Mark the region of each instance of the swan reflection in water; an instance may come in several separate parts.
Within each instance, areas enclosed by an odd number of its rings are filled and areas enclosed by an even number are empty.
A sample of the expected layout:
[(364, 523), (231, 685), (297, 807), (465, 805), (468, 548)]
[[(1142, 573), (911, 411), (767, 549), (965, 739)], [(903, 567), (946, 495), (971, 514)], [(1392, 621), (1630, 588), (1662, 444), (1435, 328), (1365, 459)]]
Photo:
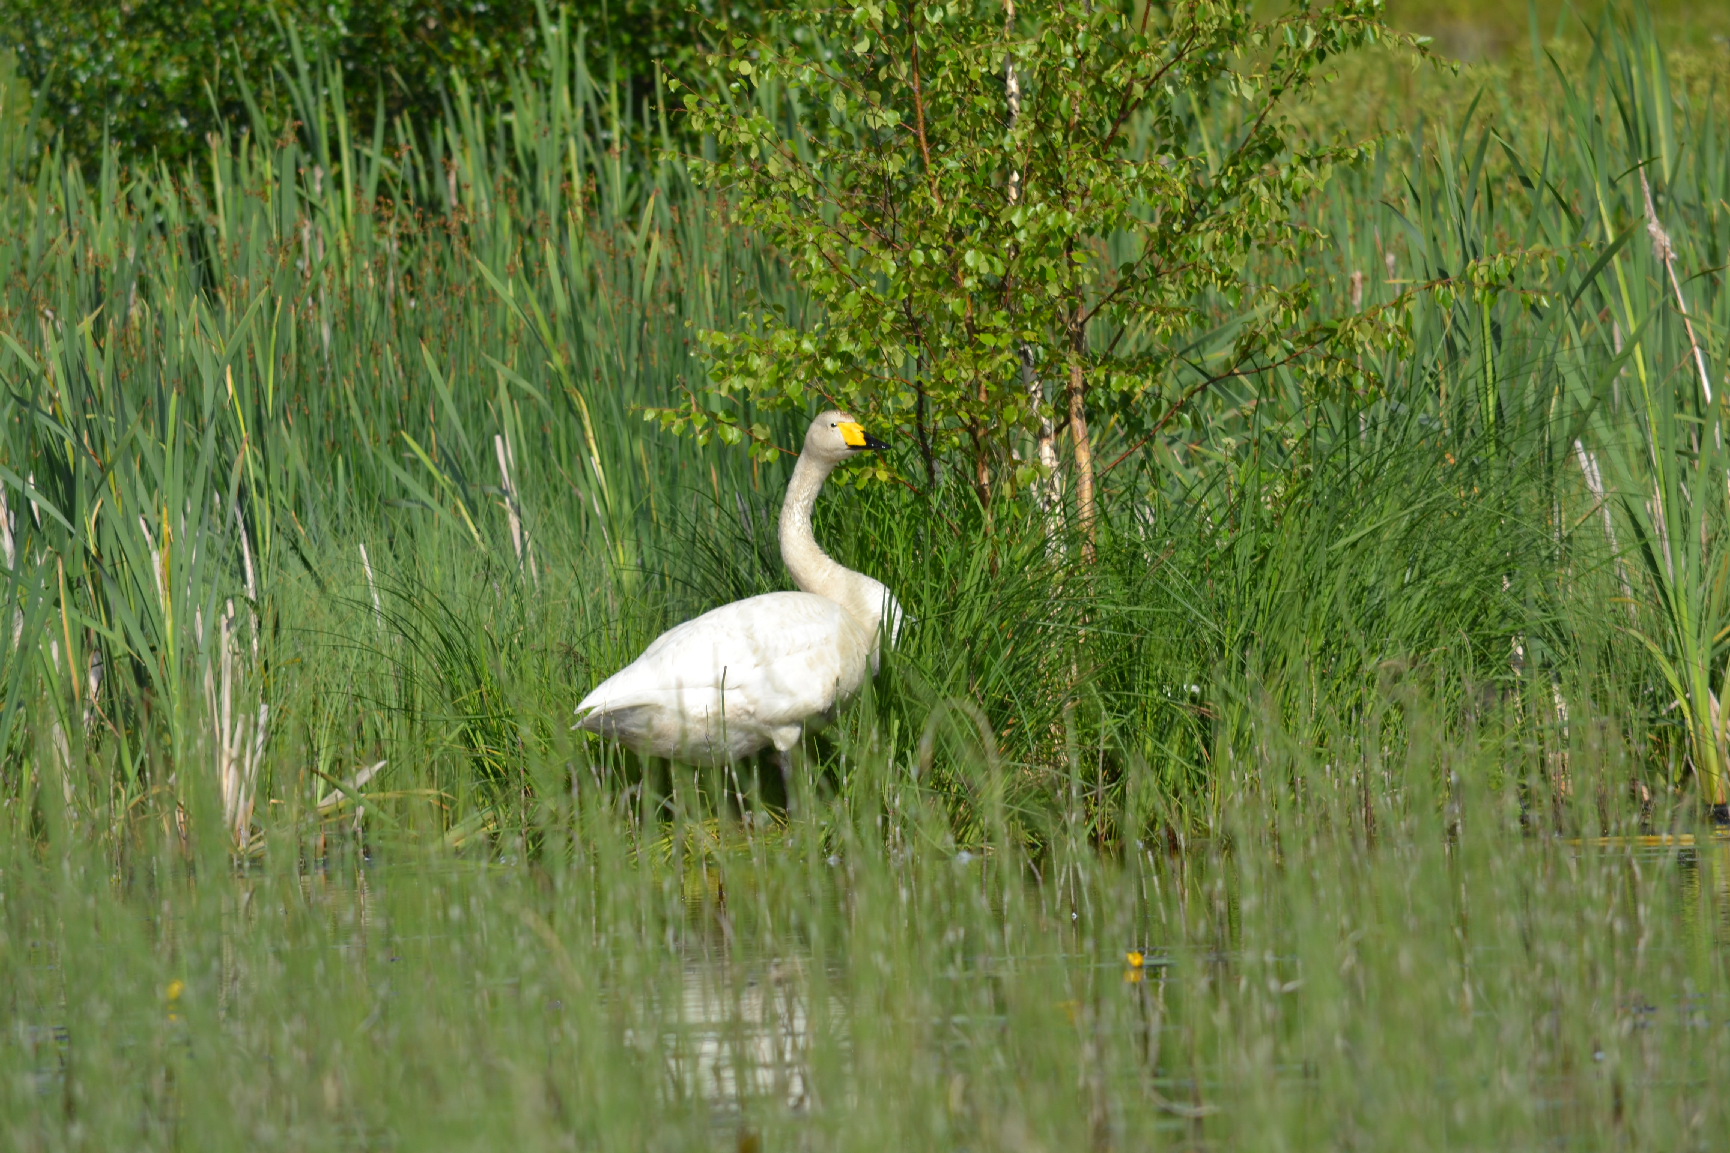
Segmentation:
[[(807, 1107), (809, 1058), (812, 1036), (809, 987), (803, 961), (775, 959), (746, 973), (734, 965), (688, 964), (681, 969), (678, 995), (650, 1009), (660, 1020), (626, 1032), (629, 1045), (663, 1058), (673, 1093), (718, 1104), (739, 1103), (755, 1098), (781, 1102), (795, 1112)], [(842, 1004), (833, 996), (827, 1000), (827, 1027), (837, 1028), (844, 1019)]]

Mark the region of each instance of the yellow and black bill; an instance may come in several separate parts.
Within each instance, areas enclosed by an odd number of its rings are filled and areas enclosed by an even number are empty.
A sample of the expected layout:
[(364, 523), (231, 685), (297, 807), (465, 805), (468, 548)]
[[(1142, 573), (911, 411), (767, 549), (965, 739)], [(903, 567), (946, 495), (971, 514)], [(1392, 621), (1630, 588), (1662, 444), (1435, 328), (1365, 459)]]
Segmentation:
[(858, 423), (846, 422), (839, 425), (844, 440), (849, 447), (857, 451), (886, 451), (889, 447), (887, 443), (868, 433)]

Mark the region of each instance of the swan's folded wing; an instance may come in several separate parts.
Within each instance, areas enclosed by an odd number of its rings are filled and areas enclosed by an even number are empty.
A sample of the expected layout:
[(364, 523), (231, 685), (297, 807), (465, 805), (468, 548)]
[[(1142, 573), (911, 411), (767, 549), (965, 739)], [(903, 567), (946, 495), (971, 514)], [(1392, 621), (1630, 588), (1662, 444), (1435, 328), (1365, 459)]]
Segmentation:
[(768, 594), (729, 604), (674, 627), (656, 639), (638, 659), (602, 683), (579, 704), (578, 713), (603, 712), (646, 706), (677, 709), (686, 717), (723, 712), (765, 724), (798, 720), (832, 706), (838, 685), (845, 692), (857, 686), (858, 627), (837, 604), (812, 594), (787, 592)]

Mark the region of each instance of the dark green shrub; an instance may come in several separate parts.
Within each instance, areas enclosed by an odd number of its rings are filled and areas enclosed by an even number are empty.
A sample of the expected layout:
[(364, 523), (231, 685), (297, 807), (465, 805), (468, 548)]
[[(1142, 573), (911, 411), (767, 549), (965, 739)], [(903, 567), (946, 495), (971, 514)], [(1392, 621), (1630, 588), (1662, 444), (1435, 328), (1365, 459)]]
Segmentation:
[[(340, 65), (354, 123), (371, 126), (381, 94), (386, 114), (423, 122), (441, 110), (441, 92), (454, 72), (485, 95), (502, 95), (511, 72), (535, 62), (540, 0), (343, 0), (168, 0), (118, 4), (100, 0), (13, 0), (0, 7), (0, 50), (15, 54), (19, 71), (44, 101), (44, 115), (76, 156), (92, 162), (109, 135), (129, 161), (145, 161), (153, 154), (176, 164), (194, 155), (221, 123), (248, 123), (245, 93), (249, 88), (273, 122), (288, 118), (288, 104), (275, 93), (278, 67), (293, 70), (293, 38), (308, 58), (322, 54)], [(681, 57), (693, 46), (698, 18), (722, 15), (721, 6), (710, 2), (690, 8), (676, 0), (580, 0), (563, 8), (569, 19), (604, 41), (622, 72), (648, 79), (656, 60)]]

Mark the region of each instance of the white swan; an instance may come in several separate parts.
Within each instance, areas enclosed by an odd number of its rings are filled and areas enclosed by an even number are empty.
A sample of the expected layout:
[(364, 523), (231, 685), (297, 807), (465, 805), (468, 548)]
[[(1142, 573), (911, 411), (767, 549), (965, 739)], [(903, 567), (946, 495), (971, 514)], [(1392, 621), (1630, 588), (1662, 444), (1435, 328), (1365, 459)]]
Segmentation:
[(724, 605), (662, 633), (636, 660), (601, 683), (577, 705), (577, 726), (628, 746), (642, 755), (710, 765), (739, 760), (772, 745), (784, 761), (813, 717), (827, 717), (878, 668), (880, 630), (886, 615), (892, 644), (901, 622), (901, 609), (884, 584), (837, 564), (816, 544), (810, 517), (823, 481), (838, 463), (860, 452), (887, 448), (846, 414), (828, 410), (810, 426), (780, 513), (779, 537), (782, 559), (801, 592), (773, 592)]

